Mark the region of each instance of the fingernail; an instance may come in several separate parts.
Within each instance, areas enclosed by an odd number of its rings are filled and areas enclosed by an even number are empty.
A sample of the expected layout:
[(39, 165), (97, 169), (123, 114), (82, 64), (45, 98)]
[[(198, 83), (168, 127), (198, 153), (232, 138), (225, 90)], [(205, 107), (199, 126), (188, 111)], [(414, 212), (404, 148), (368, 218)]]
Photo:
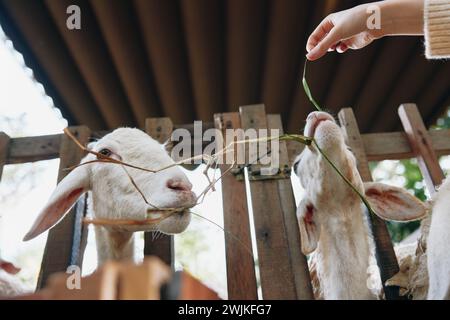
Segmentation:
[(306, 57), (308, 60), (313, 60), (314, 59), (314, 55), (313, 52), (311, 52), (307, 54)]

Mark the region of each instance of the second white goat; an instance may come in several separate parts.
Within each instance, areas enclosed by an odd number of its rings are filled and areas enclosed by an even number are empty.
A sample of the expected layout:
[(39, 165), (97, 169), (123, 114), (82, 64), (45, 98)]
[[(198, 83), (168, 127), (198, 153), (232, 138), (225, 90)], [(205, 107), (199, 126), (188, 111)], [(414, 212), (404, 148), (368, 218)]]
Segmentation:
[[(370, 299), (375, 298), (367, 285), (369, 261), (372, 241), (362, 202), (358, 196), (335, 171), (313, 144), (305, 148), (295, 161), (294, 168), (305, 191), (305, 195), (298, 207), (297, 211), (303, 254), (309, 254), (315, 251), (317, 262), (317, 274), (323, 297), (327, 299)], [(420, 219), (427, 213), (423, 203), (403, 189), (378, 183), (363, 183), (357, 169), (355, 157), (345, 143), (344, 135), (332, 116), (324, 112), (312, 112), (307, 119), (304, 135), (312, 137), (323, 151), (337, 167), (368, 200), (374, 210), (381, 218), (399, 221), (406, 221)]]

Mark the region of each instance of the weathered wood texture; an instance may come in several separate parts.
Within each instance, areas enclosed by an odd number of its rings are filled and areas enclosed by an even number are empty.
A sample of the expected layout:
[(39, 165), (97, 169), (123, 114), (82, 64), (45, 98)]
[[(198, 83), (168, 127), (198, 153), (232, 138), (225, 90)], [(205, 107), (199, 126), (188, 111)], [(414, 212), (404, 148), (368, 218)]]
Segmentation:
[[(301, 293), (305, 296), (299, 296), (297, 287), (298, 279), (293, 268), (292, 257), (289, 246), (294, 244), (289, 239), (290, 235), (286, 227), (285, 212), (286, 208), (282, 201), (287, 200), (281, 198), (279, 186), (277, 180), (254, 180), (249, 182), (253, 215), (254, 219), (256, 240), (257, 244), (262, 291), (264, 299), (296, 299), (309, 296), (312, 297), (312, 292), (308, 293)], [(264, 107), (263, 105), (253, 105), (240, 108), (241, 124), (244, 130), (251, 128), (257, 129), (266, 129), (268, 125)], [(295, 247), (300, 249), (300, 243), (298, 242)], [(301, 269), (306, 266), (300, 266)], [(295, 214), (295, 211), (290, 213)]]
[[(385, 282), (399, 271), (399, 267), (386, 224), (382, 219), (375, 215), (368, 213), (368, 219), (374, 239), (377, 262), (380, 270), (380, 274), (386, 297), (386, 299), (399, 299), (399, 288), (391, 286), (384, 286)], [(339, 113), (339, 117), (340, 123), (348, 144), (352, 150), (357, 160), (358, 165), (358, 169), (363, 181), (367, 182), (372, 181), (372, 177), (369, 167), (365, 149), (352, 108), (344, 108)]]
[[(73, 248), (73, 244), (77, 242), (77, 237), (83, 237), (83, 235), (76, 232), (76, 225), (82, 223), (81, 218), (76, 216), (77, 206), (81, 205), (84, 209), (84, 202), (78, 202), (66, 215), (61, 221), (48, 232), (47, 241), (41, 265), (37, 288), (41, 288), (45, 285), (49, 275), (56, 272), (65, 271), (70, 264), (77, 261), (72, 261), (73, 253), (76, 248)], [(58, 182), (62, 180), (69, 172), (64, 169), (79, 163), (84, 155), (84, 153), (68, 136), (63, 136), (61, 142), (59, 151), (60, 157), (60, 162), (58, 178)], [(89, 128), (82, 126), (68, 128), (82, 144), (87, 144), (91, 135)], [(78, 255), (83, 256), (82, 251)], [(77, 259), (79, 263), (82, 259)], [(86, 233), (88, 229), (84, 229)]]
[(3, 168), (6, 163), (9, 147), (10, 143), (10, 139), (8, 135), (3, 132), (0, 132), (0, 182), (1, 180), (2, 175), (3, 171)]
[(405, 104), (400, 106), (398, 112), (412, 150), (417, 159), (420, 170), (430, 193), (433, 194), (436, 192), (436, 187), (440, 185), (445, 177), (440, 165), (436, 152), (434, 150), (429, 133), (424, 124), (416, 104)]
[[(7, 164), (13, 164), (30, 162), (58, 158), (59, 154), (60, 141), (62, 136), (60, 133), (55, 135), (17, 138), (11, 138), (9, 150), (5, 162)], [(414, 155), (405, 132), (390, 132), (386, 133), (380, 133), (362, 134), (361, 137), (366, 153), (366, 157), (368, 161), (376, 161), (402, 159), (412, 158)], [(431, 144), (437, 156), (450, 154), (450, 128), (443, 130), (428, 130), (428, 134), (431, 140)], [(295, 156), (301, 152), (303, 146), (297, 143), (288, 142), (288, 147), (289, 157), (291, 162)], [(184, 128), (193, 134), (193, 129), (192, 125), (180, 125), (173, 128)], [(106, 133), (102, 131), (92, 135), (97, 139)], [(205, 123), (202, 129), (203, 132), (211, 127), (210, 123)]]
[[(254, 300), (258, 299), (257, 292), (257, 287), (253, 254), (251, 238), (249, 216), (247, 205), (247, 201), (245, 181), (236, 179), (232, 174), (227, 174), (221, 178), (222, 188), (223, 209), (224, 223), (224, 229), (229, 231), (225, 233), (225, 241), (228, 297), (229, 299), (244, 300)], [(241, 127), (239, 113), (229, 113), (217, 114), (214, 116), (216, 128), (222, 131), (224, 139), (227, 137), (225, 133), (227, 129), (236, 129)], [(222, 174), (227, 170), (230, 164), (224, 164), (219, 166)], [(232, 141), (224, 141), (224, 146), (229, 145)]]
[[(296, 290), (298, 299), (313, 299), (310, 274), (306, 258), (301, 251), (301, 241), (296, 214), (296, 206), (291, 180), (288, 178), (276, 180), (278, 187), (278, 195), (280, 199), (280, 203), (283, 214), (285, 227), (288, 243), (291, 264), (294, 275)], [(279, 162), (281, 170), (290, 170), (291, 167), (286, 142), (282, 141), (279, 144)], [(279, 115), (267, 115), (268, 129), (278, 129), (280, 135), (284, 133), (281, 116)]]
[(51, 275), (45, 288), (35, 293), (14, 297), (13, 300), (149, 300), (166, 299), (189, 300), (219, 300), (220, 298), (215, 292), (187, 273), (183, 272), (171, 273), (171, 268), (155, 257), (146, 257), (142, 263), (136, 264), (129, 262), (108, 261), (93, 273), (80, 279), (80, 289), (70, 288), (66, 284), (76, 285), (72, 275), (62, 272)]
[[(145, 242), (144, 247), (144, 255), (153, 255), (158, 257), (167, 264), (173, 268), (174, 268), (174, 237), (170, 235), (164, 235), (157, 239), (152, 239), (153, 234), (147, 231), (144, 235)], [(166, 142), (170, 138), (173, 128), (172, 121), (168, 118), (150, 118), (145, 121), (146, 132), (152, 137), (159, 142), (162, 143)]]

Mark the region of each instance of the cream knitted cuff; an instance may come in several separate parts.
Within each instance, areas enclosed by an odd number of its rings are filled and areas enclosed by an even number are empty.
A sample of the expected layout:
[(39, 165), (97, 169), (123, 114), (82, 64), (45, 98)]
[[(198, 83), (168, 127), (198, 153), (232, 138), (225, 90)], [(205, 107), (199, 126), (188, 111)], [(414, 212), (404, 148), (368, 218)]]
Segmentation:
[(430, 59), (450, 58), (450, 0), (425, 0), (424, 13), (425, 39), (426, 53), (426, 57)]

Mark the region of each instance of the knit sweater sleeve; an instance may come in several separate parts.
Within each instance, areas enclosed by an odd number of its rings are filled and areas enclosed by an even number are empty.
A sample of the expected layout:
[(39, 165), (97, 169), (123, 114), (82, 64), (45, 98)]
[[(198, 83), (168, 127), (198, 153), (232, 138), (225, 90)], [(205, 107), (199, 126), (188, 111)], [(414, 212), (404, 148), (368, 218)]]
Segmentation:
[(425, 40), (426, 54), (427, 58), (431, 59), (450, 58), (450, 0), (425, 0), (424, 13)]

